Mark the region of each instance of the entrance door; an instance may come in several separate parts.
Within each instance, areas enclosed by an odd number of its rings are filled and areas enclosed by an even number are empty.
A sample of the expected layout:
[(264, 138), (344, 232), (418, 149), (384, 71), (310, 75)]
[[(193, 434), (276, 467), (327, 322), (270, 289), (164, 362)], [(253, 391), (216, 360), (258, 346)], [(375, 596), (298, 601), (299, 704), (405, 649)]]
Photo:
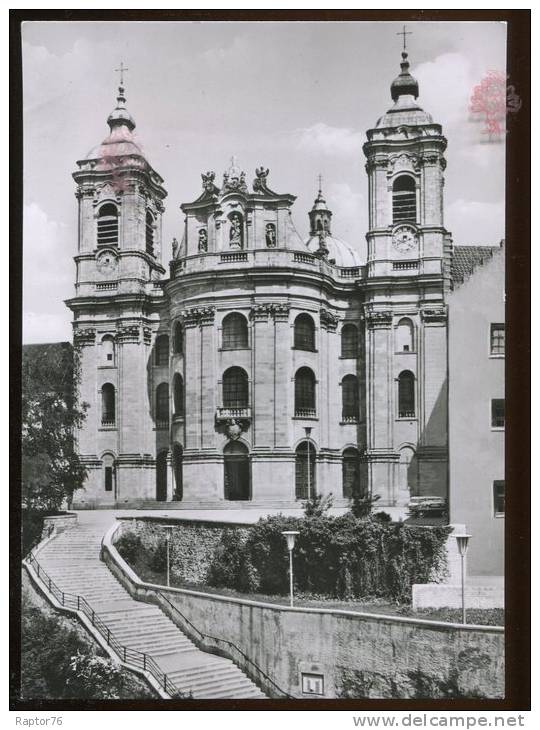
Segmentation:
[(242, 444), (234, 442), (226, 446), (224, 454), (224, 495), (226, 500), (250, 500), (250, 466), (247, 448)]
[(167, 451), (163, 451), (158, 454), (156, 461), (156, 501), (167, 501)]

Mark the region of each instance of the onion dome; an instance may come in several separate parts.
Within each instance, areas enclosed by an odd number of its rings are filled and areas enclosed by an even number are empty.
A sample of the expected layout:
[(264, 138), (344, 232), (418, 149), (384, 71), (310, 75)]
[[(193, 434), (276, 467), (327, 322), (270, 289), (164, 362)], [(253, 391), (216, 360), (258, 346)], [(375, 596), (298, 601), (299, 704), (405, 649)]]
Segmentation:
[(131, 156), (135, 156), (145, 158), (143, 151), (135, 141), (133, 134), (136, 125), (133, 118), (126, 108), (125, 88), (121, 84), (118, 89), (117, 103), (115, 108), (109, 115), (107, 120), (110, 130), (110, 134), (104, 139), (102, 143), (91, 150), (86, 157), (87, 160), (99, 160), (105, 158)]
[(433, 120), (430, 114), (424, 111), (416, 101), (419, 95), (419, 86), (417, 80), (410, 74), (408, 56), (407, 51), (402, 51), (401, 71), (391, 84), (391, 95), (394, 105), (377, 121), (376, 128), (398, 127), (402, 125), (414, 126), (432, 124)]
[(400, 74), (395, 78), (391, 85), (391, 96), (394, 102), (398, 101), (399, 96), (408, 95), (418, 98), (419, 92), (418, 81), (410, 74), (409, 69), (410, 65), (408, 59), (408, 53), (404, 50), (402, 53), (401, 70)]

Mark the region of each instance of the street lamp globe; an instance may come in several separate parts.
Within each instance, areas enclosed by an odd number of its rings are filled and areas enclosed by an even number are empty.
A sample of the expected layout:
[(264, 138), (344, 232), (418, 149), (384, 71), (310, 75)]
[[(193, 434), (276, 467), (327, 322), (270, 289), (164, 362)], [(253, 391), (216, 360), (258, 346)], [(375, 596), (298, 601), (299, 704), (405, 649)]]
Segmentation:
[(296, 536), (299, 535), (299, 531), (282, 531), (282, 533), (286, 539), (287, 543), (287, 546), (288, 550), (292, 552), (294, 548)]
[(471, 535), (463, 533), (464, 534), (455, 534), (454, 536), (457, 542), (457, 545), (460, 556), (465, 557), (468, 547), (469, 540), (471, 537)]

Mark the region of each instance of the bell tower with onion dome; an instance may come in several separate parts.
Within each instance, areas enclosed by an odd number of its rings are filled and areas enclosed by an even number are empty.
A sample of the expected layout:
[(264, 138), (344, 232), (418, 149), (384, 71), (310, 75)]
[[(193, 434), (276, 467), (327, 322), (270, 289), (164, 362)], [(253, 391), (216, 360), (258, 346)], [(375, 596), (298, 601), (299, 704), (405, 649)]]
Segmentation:
[(107, 118), (109, 135), (77, 163), (77, 171), (73, 173), (78, 204), (78, 240), (77, 244), (75, 294), (67, 303), (73, 314), (74, 345), (79, 352), (81, 401), (89, 403), (87, 416), (78, 435), (79, 453), (89, 472), (85, 488), (75, 495), (74, 504), (84, 508), (100, 504), (130, 504), (134, 498), (146, 496), (149, 483), (154, 481), (156, 459), (163, 450), (168, 457), (167, 426), (156, 424), (155, 381), (168, 390), (169, 370), (168, 346), (157, 358), (156, 349), (161, 331), (169, 332), (160, 281), (165, 273), (161, 260), (161, 222), (166, 194), (161, 176), (152, 168), (135, 135), (135, 121), (127, 109), (122, 66), (116, 105)]
[(366, 236), (368, 249), (364, 312), (366, 328), (367, 375), (371, 381), (368, 391), (368, 453), (371, 491), (382, 496), (381, 504), (404, 506), (412, 496), (432, 495), (446, 498), (447, 467), (446, 296), (450, 275), (451, 235), (444, 227), (443, 195), (446, 141), (441, 126), (418, 104), (419, 84), (411, 74), (403, 29), (404, 43), (399, 74), (391, 84), (392, 105), (368, 132), (364, 149), (369, 186), (369, 228)]

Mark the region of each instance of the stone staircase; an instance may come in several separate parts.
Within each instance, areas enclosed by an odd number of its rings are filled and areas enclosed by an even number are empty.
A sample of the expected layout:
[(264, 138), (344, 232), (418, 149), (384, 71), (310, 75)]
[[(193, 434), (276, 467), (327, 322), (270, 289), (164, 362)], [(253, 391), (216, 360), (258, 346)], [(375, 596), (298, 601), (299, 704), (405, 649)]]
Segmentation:
[(98, 525), (78, 525), (50, 541), (36, 556), (39, 564), (62, 591), (83, 596), (121, 644), (149, 655), (180, 691), (195, 698), (253, 699), (266, 697), (258, 687), (230, 660), (201, 651), (158, 607), (134, 600), (99, 558), (103, 529)]

